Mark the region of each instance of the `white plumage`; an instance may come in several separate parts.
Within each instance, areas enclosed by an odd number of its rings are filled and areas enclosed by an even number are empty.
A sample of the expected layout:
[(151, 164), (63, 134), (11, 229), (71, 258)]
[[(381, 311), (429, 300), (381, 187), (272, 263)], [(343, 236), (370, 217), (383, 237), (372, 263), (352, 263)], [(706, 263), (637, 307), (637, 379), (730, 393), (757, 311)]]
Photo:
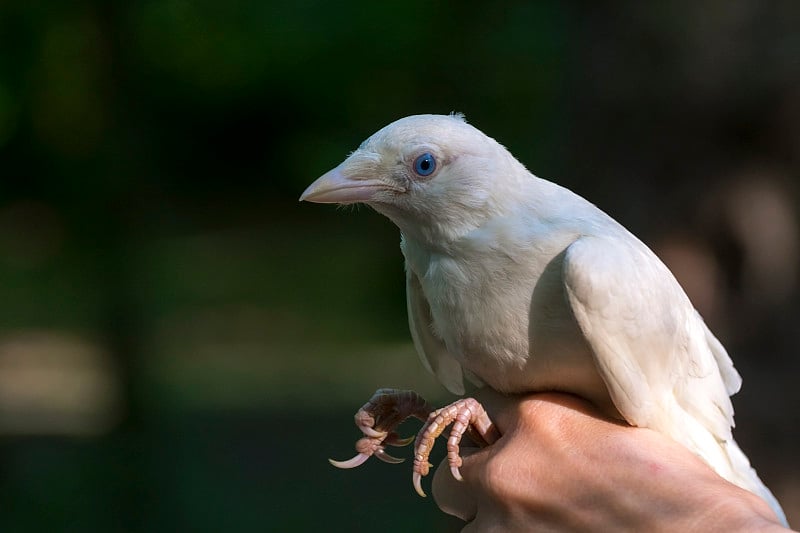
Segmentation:
[(553, 390), (573, 393), (586, 398), (611, 415), (670, 436), (701, 457), (724, 478), (763, 497), (785, 523), (781, 507), (756, 474), (732, 437), (733, 409), (729, 396), (738, 391), (742, 382), (722, 344), (711, 333), (671, 273), (648, 247), (601, 210), (567, 189), (532, 175), (504, 147), (464, 121), (461, 116), (420, 115), (403, 118), (378, 131), (336, 168), (308, 187), (301, 200), (344, 203), (365, 202), (392, 220), (402, 231), (401, 247), (406, 260), (409, 321), (413, 340), (424, 364), (452, 393), (464, 394), (464, 378), (509, 394)]

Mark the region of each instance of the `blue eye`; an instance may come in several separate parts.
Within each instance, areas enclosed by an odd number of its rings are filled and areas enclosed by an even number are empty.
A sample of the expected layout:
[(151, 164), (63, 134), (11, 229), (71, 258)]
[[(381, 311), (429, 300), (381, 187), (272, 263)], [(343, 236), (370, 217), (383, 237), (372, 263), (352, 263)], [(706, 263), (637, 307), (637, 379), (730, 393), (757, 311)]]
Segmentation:
[(432, 154), (426, 152), (415, 159), (413, 167), (415, 172), (419, 175), (424, 177), (431, 175), (435, 171), (436, 167), (436, 163), (435, 159)]

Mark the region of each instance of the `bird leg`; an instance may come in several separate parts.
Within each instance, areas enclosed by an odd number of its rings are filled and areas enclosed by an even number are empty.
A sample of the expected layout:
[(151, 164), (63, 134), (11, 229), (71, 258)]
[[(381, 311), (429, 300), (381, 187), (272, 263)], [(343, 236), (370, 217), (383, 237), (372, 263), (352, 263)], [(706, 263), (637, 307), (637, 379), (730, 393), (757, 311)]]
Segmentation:
[(357, 455), (346, 461), (328, 460), (333, 466), (346, 469), (360, 466), (372, 455), (385, 462), (395, 464), (405, 461), (385, 452), (385, 446), (405, 446), (413, 441), (415, 437), (401, 438), (394, 430), (400, 423), (412, 416), (425, 422), (416, 437), (413, 470), (413, 484), (417, 493), (423, 497), (427, 496), (421, 488), (421, 478), (429, 473), (430, 466), (429, 457), (435, 441), (449, 424), (453, 423), (447, 443), (447, 459), (454, 479), (462, 480), (459, 469), (462, 464), (459, 446), (465, 432), (480, 446), (484, 447), (492, 444), (501, 436), (480, 403), (472, 398), (461, 399), (443, 408), (434, 410), (427, 401), (414, 391), (390, 389), (378, 389), (354, 416), (356, 425), (365, 436), (356, 442)]
[(430, 413), (425, 423), (418, 434), (415, 444), (415, 455), (413, 469), (413, 484), (416, 491), (420, 496), (426, 497), (421, 487), (421, 478), (428, 474), (430, 468), (429, 457), (435, 440), (449, 424), (453, 423), (447, 443), (447, 458), (453, 477), (458, 480), (462, 480), (459, 469), (462, 464), (459, 446), (464, 433), (469, 432), (471, 437), (481, 446), (487, 446), (493, 444), (500, 436), (499, 432), (480, 403), (472, 398), (465, 398)]
[(385, 451), (385, 445), (398, 446), (404, 446), (410, 444), (415, 437), (401, 438), (393, 430), (406, 419), (412, 416), (424, 422), (433, 409), (427, 401), (414, 391), (390, 389), (379, 389), (373, 395), (368, 402), (359, 409), (355, 416), (355, 424), (365, 436), (356, 442), (357, 455), (346, 461), (328, 460), (332, 465), (339, 468), (353, 468), (362, 464), (372, 455), (385, 462), (394, 464), (403, 462), (404, 459), (393, 457)]

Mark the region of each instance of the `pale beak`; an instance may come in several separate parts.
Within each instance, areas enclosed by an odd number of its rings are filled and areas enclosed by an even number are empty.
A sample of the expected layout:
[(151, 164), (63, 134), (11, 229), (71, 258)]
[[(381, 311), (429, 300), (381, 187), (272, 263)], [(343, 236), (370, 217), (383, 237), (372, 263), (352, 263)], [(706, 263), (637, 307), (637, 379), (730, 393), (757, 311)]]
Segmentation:
[(343, 168), (347, 161), (340, 165), (322, 176), (315, 181), (304, 191), (298, 200), (319, 203), (332, 203), (347, 204), (363, 202), (368, 202), (374, 199), (375, 195), (381, 192), (394, 189), (379, 179), (349, 176)]

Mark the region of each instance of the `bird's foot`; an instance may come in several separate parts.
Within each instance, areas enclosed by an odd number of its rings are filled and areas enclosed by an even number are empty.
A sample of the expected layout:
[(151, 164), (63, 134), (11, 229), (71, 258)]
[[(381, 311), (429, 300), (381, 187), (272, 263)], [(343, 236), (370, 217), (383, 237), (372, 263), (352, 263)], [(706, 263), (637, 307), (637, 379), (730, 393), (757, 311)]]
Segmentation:
[(416, 491), (420, 496), (426, 497), (421, 487), (421, 478), (428, 474), (430, 468), (429, 457), (435, 440), (449, 424), (453, 423), (447, 443), (447, 458), (453, 477), (458, 480), (462, 479), (459, 469), (462, 464), (459, 446), (464, 433), (468, 431), (478, 444), (485, 445), (493, 444), (500, 436), (499, 432), (480, 403), (472, 398), (465, 398), (457, 401), (443, 408), (431, 412), (416, 438), (413, 471), (413, 484)]
[(367, 403), (359, 409), (355, 416), (355, 424), (365, 436), (356, 442), (357, 455), (346, 461), (337, 461), (329, 459), (330, 464), (339, 468), (353, 468), (362, 464), (372, 455), (385, 462), (395, 464), (405, 460), (394, 457), (385, 451), (385, 446), (404, 446), (409, 444), (414, 440), (413, 436), (406, 438), (402, 438), (393, 430), (406, 419), (412, 416), (424, 421), (432, 410), (431, 406), (420, 396), (415, 391), (390, 389), (378, 389)]

